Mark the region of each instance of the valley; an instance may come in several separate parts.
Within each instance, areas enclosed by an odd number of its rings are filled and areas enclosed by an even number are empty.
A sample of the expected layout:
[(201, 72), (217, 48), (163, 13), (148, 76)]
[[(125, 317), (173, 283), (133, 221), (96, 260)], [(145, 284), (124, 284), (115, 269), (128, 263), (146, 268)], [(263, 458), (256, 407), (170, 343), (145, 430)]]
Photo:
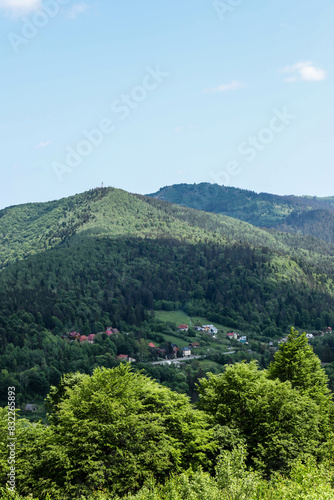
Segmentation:
[[(265, 368), (273, 357), (273, 348), (292, 326), (301, 330), (317, 332), (319, 352), (327, 352), (325, 361), (334, 361), (329, 346), (322, 348), (321, 331), (334, 324), (334, 262), (332, 245), (313, 237), (258, 227), (231, 217), (197, 210), (111, 188), (100, 188), (54, 202), (10, 207), (0, 212), (0, 233), (4, 242), (0, 254), (0, 318), (1, 388), (11, 384), (19, 387), (21, 403), (42, 398), (65, 372), (79, 370), (90, 374), (96, 366), (114, 367), (118, 362), (116, 356), (128, 356), (140, 363), (157, 361), (157, 354), (148, 348), (150, 342), (158, 346), (175, 344), (181, 349), (200, 339), (199, 352), (218, 364), (256, 357)], [(215, 324), (220, 332), (217, 339), (190, 337), (177, 333), (177, 325)], [(68, 342), (68, 334), (74, 330), (87, 337), (105, 330), (111, 325), (120, 331), (119, 338), (100, 338), (97, 343)], [(230, 344), (226, 336), (231, 331), (247, 337), (248, 347), (236, 343), (230, 356), (225, 355)], [(186, 392), (193, 397), (192, 388), (188, 385)], [(201, 368), (202, 359), (196, 367), (198, 374)]]

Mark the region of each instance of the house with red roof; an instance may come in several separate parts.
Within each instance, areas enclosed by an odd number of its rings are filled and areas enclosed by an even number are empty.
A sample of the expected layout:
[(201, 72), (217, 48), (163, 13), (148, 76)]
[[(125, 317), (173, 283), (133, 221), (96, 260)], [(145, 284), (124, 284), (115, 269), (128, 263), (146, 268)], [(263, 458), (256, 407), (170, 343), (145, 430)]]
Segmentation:
[(116, 355), (116, 360), (121, 360), (119, 361), (126, 360), (127, 360), (128, 356), (128, 355), (121, 354), (117, 356)]
[(108, 336), (113, 335), (111, 334), (116, 334), (120, 333), (118, 329), (110, 327), (108, 327), (105, 332)]
[(133, 358), (129, 356), (124, 354), (119, 354), (121, 355), (116, 356), (116, 360), (120, 361), (131, 362), (135, 362), (137, 361)]
[(189, 328), (190, 327), (186, 324), (182, 324), (178, 326), (178, 329), (181, 331), (185, 331), (187, 332)]
[(149, 344), (150, 349), (151, 348), (156, 348), (155, 344), (151, 342)]
[(90, 343), (94, 343), (95, 334), (91, 334), (86, 338), (88, 338), (88, 342)]
[(200, 343), (196, 342), (192, 342), (194, 343), (189, 343), (189, 347), (192, 348), (196, 348), (200, 347)]
[(84, 335), (81, 335), (79, 339), (80, 342), (84, 342), (88, 340), (88, 337)]
[(74, 332), (70, 332), (69, 335), (70, 338), (75, 339), (80, 337), (80, 334), (78, 332), (72, 331)]

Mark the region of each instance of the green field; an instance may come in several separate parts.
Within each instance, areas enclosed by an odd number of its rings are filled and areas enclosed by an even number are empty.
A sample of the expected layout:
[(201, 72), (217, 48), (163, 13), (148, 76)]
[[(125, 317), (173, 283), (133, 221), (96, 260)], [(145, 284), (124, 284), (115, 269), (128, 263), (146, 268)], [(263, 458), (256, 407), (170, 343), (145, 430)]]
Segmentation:
[(181, 324), (188, 324), (189, 326), (193, 326), (197, 323), (204, 324), (213, 324), (220, 330), (228, 329), (228, 327), (211, 321), (204, 317), (195, 316), (191, 317), (187, 315), (183, 310), (169, 311), (159, 310), (155, 312), (156, 318), (162, 321), (175, 323), (176, 327)]
[(222, 366), (219, 364), (217, 362), (205, 359), (201, 359), (203, 360), (199, 360), (201, 367), (205, 372), (208, 372), (217, 373), (222, 371)]
[(190, 325), (191, 319), (185, 312), (181, 310), (171, 311), (157, 310), (159, 311), (155, 311), (155, 317), (161, 321), (175, 323), (176, 327), (181, 324), (186, 324)]
[(189, 326), (193, 326), (197, 323), (204, 324), (212, 324), (221, 332), (225, 334), (231, 331), (234, 331), (241, 335), (247, 335), (240, 330), (230, 327), (227, 325), (223, 325), (216, 322), (212, 322), (205, 317), (195, 316), (189, 317), (184, 311), (180, 310), (173, 311), (155, 310), (155, 317), (161, 321), (174, 323), (176, 327), (181, 324), (188, 324)]
[(166, 334), (163, 334), (164, 337), (166, 342), (172, 342), (170, 343), (175, 344), (180, 348), (185, 347), (189, 345), (189, 341), (177, 336), (170, 335)]

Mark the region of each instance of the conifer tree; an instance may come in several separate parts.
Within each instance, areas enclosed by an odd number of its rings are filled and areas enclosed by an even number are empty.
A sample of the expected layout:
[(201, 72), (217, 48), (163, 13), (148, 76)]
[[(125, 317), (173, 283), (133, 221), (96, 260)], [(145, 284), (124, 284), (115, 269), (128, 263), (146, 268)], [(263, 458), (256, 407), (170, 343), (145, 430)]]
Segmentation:
[(270, 365), (268, 371), (269, 378), (273, 379), (278, 378), (281, 382), (290, 381), (293, 387), (297, 389), (301, 392), (309, 395), (315, 402), (327, 405), (332, 402), (332, 396), (328, 386), (328, 378), (322, 366), (319, 358), (314, 352), (308, 341), (305, 332), (301, 334), (292, 328), (286, 343), (281, 344), (280, 349), (276, 352), (274, 360)]

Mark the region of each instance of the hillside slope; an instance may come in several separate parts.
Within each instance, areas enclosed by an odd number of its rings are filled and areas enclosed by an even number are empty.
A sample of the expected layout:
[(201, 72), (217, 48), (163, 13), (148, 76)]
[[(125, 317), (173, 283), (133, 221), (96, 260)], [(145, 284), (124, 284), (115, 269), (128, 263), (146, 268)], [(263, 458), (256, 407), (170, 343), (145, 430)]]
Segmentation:
[(301, 211), (295, 210), (286, 218), (281, 226), (277, 226), (277, 229), (289, 232), (298, 233), (304, 235), (310, 235), (316, 238), (332, 243), (334, 242), (334, 212), (330, 210), (318, 209), (299, 212)]
[[(198, 314), (213, 313), (223, 324), (251, 326), (257, 331), (270, 319), (270, 324), (283, 330), (291, 324), (314, 327), (320, 314), (331, 311), (331, 304), (334, 297), (334, 245), (319, 249), (314, 239), (268, 231), (228, 217), (195, 210), (111, 188), (95, 190), (51, 203), (26, 205), (6, 209), (0, 220), (0, 232), (10, 235), (1, 250), (0, 290), (4, 313), (22, 308), (35, 315), (38, 309), (43, 310), (43, 322), (50, 330), (56, 321), (49, 318), (59, 318), (64, 327), (87, 324), (87, 331), (93, 328), (92, 308), (98, 309), (97, 317), (102, 317), (106, 309), (114, 314), (112, 321), (139, 322), (147, 318), (147, 311), (154, 306), (155, 301), (168, 300), (196, 310)], [(64, 302), (69, 293), (76, 296), (72, 310), (86, 302), (84, 320), (79, 321), (76, 312), (69, 314), (59, 313), (58, 301)], [(107, 293), (107, 300), (99, 299)], [(297, 302), (292, 298), (294, 289)], [(307, 312), (302, 320), (301, 311)], [(13, 293), (8, 298), (7, 289)], [(137, 314), (133, 314), (132, 308), (137, 309)]]

